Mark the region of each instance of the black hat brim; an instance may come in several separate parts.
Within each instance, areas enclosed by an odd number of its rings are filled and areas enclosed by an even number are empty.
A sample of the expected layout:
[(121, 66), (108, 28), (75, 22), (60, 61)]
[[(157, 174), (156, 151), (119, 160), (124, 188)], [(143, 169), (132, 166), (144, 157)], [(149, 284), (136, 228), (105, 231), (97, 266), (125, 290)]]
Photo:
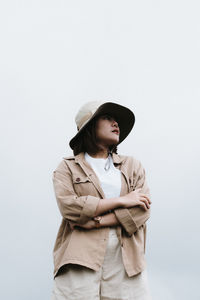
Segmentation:
[(88, 121), (77, 133), (70, 141), (69, 144), (72, 150), (73, 150), (76, 143), (77, 139), (81, 134), (82, 132), (89, 124), (95, 117), (105, 114), (109, 114), (115, 118), (118, 123), (120, 130), (119, 142), (117, 143), (119, 144), (126, 138), (132, 129), (134, 125), (135, 121), (135, 116), (133, 112), (128, 108), (119, 104), (111, 102), (107, 102), (103, 104), (99, 106), (99, 107), (93, 115)]

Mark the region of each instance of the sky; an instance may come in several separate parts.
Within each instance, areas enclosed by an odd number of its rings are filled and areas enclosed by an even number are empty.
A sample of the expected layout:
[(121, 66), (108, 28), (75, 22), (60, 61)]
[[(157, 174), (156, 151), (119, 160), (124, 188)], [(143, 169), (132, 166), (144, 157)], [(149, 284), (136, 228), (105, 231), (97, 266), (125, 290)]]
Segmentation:
[(81, 105), (88, 101), (98, 100), (116, 102), (129, 108), (135, 113), (136, 121), (130, 134), (118, 147), (119, 154), (132, 156), (140, 160), (145, 169), (152, 200), (152, 212), (147, 224), (147, 237), (146, 256), (149, 279), (153, 300), (200, 300), (199, 284), (200, 246), (199, 233), (200, 223), (199, 219), (200, 201), (199, 193), (200, 163), (199, 121), (200, 101), (200, 34), (199, 1), (153, 1), (120, 1), (116, 0), (88, 1), (61, 1), (57, 0), (15, 1), (0, 1), (0, 29), (1, 45), (0, 49), (1, 149), (1, 207), (0, 216), (1, 252), (2, 300), (21, 300), (50, 299), (53, 282), (53, 259), (52, 252), (56, 236), (61, 220), (53, 189), (52, 174), (64, 156), (73, 154), (68, 142), (76, 133), (75, 116)]

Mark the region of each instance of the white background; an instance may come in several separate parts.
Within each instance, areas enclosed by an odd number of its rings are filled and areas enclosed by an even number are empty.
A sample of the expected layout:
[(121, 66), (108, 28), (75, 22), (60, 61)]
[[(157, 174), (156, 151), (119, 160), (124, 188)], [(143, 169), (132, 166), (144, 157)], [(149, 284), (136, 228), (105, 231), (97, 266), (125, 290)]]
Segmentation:
[(200, 300), (199, 283), (199, 254), (200, 250), (199, 231), (199, 186), (200, 164), (199, 160), (200, 56), (200, 34), (199, 1), (170, 0), (166, 1), (119, 1), (115, 0), (53, 1), (49, 0), (25, 1), (4, 1), (0, 5), (0, 50), (1, 148), (1, 208), (0, 212), (1, 256), (1, 300), (21, 300), (50, 299), (53, 275), (53, 263), (52, 250), (61, 218), (55, 199), (52, 182), (52, 173), (64, 156), (73, 155), (68, 143), (76, 132), (74, 118), (80, 106), (87, 101), (99, 100), (116, 102), (126, 106), (134, 111), (136, 118), (135, 126), (127, 139), (118, 146), (118, 154), (131, 155), (140, 160), (145, 168), (152, 197), (152, 214), (148, 222), (147, 244), (146, 255), (153, 300)]

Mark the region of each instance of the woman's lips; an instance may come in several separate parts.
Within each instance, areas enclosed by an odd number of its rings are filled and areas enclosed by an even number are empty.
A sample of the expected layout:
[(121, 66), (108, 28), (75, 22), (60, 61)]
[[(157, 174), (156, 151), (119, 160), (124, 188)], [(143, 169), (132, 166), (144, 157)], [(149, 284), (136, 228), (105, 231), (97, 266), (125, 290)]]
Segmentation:
[(118, 135), (119, 135), (119, 131), (117, 130), (113, 130), (115, 131), (111, 131), (114, 133)]

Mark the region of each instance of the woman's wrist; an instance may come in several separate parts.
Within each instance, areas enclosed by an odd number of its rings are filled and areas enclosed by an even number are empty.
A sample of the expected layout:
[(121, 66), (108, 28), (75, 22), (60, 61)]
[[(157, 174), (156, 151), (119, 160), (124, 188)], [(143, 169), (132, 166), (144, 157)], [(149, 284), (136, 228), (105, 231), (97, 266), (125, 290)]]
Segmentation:
[(73, 222), (68, 222), (71, 229), (72, 230), (75, 228), (81, 228), (89, 230), (91, 229), (98, 228), (114, 226), (116, 226), (120, 224), (114, 213), (110, 213), (103, 215), (94, 217), (84, 224), (80, 224)]
[(95, 221), (96, 228), (107, 227), (112, 226), (116, 226), (120, 224), (114, 213), (110, 213), (100, 216), (100, 218), (96, 223)]
[(102, 216), (97, 216), (93, 218), (95, 228), (97, 228), (101, 227)]

